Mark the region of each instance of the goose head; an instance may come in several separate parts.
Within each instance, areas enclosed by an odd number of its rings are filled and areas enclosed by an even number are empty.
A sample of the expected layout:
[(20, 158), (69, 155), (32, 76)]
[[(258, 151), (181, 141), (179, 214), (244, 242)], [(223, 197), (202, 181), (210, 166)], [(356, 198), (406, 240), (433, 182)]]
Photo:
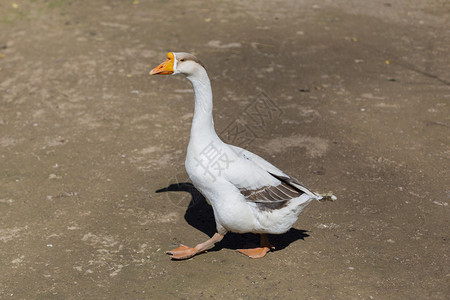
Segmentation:
[(189, 53), (181, 52), (169, 52), (165, 61), (155, 68), (150, 71), (150, 75), (162, 75), (181, 74), (185, 75), (189, 77), (198, 73), (205, 69), (204, 66), (197, 57)]

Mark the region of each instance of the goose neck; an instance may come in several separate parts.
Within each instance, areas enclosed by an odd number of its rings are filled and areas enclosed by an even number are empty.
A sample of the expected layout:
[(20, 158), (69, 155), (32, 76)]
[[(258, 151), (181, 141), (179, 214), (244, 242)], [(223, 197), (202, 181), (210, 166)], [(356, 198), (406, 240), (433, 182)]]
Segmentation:
[(195, 104), (194, 113), (191, 130), (191, 138), (200, 137), (207, 138), (205, 137), (211, 136), (212, 137), (217, 136), (214, 129), (213, 114), (212, 115), (213, 109), (212, 91), (210, 81), (207, 75), (205, 69), (199, 74), (192, 75), (187, 77), (191, 82), (193, 86), (194, 92)]

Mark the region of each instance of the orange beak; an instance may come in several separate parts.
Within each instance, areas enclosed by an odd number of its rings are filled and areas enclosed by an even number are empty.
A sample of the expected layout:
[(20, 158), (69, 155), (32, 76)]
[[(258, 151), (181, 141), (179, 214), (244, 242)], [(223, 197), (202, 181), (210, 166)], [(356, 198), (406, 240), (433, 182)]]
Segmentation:
[(173, 74), (174, 72), (173, 65), (174, 67), (174, 56), (172, 52), (167, 53), (167, 57), (166, 61), (165, 61), (158, 66), (152, 70), (151, 70), (149, 74), (152, 75), (166, 75)]

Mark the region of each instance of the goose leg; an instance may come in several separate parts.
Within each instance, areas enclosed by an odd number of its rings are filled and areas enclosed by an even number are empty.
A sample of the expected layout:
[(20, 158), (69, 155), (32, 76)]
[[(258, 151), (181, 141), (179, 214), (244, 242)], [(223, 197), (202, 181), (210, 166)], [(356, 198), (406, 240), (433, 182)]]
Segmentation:
[(251, 258), (261, 258), (265, 256), (267, 252), (274, 248), (270, 243), (268, 238), (266, 234), (260, 234), (260, 239), (261, 247), (257, 248), (247, 249), (240, 249), (236, 250), (250, 257)]
[(166, 252), (167, 254), (171, 255), (171, 258), (177, 260), (187, 259), (212, 247), (215, 243), (220, 242), (223, 238), (225, 236), (218, 233), (215, 233), (213, 237), (206, 241), (197, 245), (193, 248), (183, 245), (177, 248), (170, 251)]

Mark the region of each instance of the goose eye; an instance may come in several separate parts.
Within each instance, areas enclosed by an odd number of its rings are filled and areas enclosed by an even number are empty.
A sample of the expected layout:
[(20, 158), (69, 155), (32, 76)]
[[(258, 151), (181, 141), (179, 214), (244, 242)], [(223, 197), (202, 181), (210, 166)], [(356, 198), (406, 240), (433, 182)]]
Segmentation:
[(183, 58), (179, 60), (182, 62), (184, 62), (186, 60)]

